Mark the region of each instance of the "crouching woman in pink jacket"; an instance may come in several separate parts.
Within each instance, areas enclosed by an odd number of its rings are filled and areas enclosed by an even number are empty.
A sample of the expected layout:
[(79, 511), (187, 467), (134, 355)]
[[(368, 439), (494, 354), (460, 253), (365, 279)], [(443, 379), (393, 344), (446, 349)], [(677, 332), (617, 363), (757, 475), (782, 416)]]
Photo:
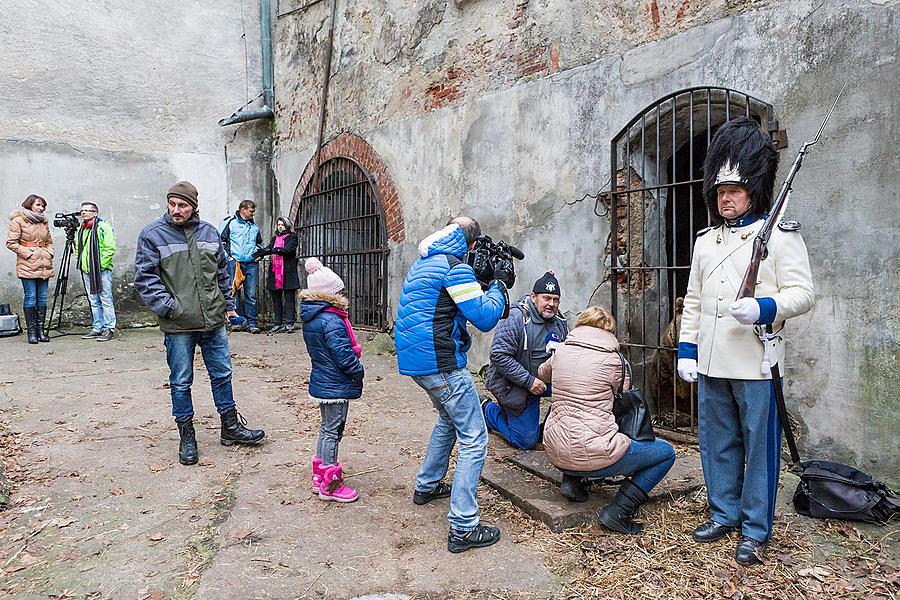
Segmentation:
[[(643, 525), (632, 521), (636, 511), (648, 498), (648, 494), (665, 476), (675, 462), (675, 451), (669, 443), (659, 439), (652, 442), (633, 441), (619, 431), (613, 413), (613, 400), (623, 374), (613, 316), (604, 307), (591, 306), (581, 314), (575, 327), (549, 360), (539, 367), (538, 378), (553, 385), (553, 404), (545, 425), (543, 441), (549, 460), (563, 472), (562, 494), (574, 501), (586, 501), (588, 496), (582, 480), (627, 475), (612, 502), (599, 512), (600, 522), (609, 529), (625, 534), (639, 534)], [(626, 374), (625, 390), (631, 385)]]

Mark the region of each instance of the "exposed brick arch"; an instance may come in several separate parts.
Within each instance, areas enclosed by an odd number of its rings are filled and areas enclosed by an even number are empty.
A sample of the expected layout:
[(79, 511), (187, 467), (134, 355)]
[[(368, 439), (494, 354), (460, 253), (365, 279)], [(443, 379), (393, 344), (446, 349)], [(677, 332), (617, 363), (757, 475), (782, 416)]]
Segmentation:
[[(343, 157), (354, 159), (371, 177), (383, 207), (385, 218), (385, 226), (388, 239), (398, 243), (405, 240), (405, 229), (397, 191), (386, 164), (370, 145), (362, 138), (354, 134), (345, 132), (340, 134), (325, 144), (322, 149), (320, 162), (323, 164), (332, 158)], [(312, 178), (315, 167), (315, 156), (307, 165), (295, 191), (290, 212), (291, 221), (296, 222), (301, 200)]]

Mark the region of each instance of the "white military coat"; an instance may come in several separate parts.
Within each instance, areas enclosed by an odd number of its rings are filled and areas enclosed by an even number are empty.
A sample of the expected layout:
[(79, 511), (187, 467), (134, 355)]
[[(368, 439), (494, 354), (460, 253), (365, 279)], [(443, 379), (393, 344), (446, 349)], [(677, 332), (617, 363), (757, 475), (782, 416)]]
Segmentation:
[[(723, 225), (700, 233), (695, 242), (689, 281), (685, 299), (679, 341), (698, 345), (698, 372), (709, 377), (752, 380), (771, 379), (770, 371), (763, 368), (764, 346), (758, 335), (759, 327), (741, 324), (730, 315), (728, 308), (735, 300), (751, 256), (754, 238), (764, 224), (763, 219), (742, 227)], [(772, 365), (784, 357), (783, 327), (786, 320), (810, 311), (814, 300), (814, 290), (806, 246), (799, 232), (782, 230), (776, 227), (769, 240), (767, 258), (761, 262), (755, 296), (773, 298), (777, 307), (773, 327), (779, 336), (770, 343), (769, 361)]]

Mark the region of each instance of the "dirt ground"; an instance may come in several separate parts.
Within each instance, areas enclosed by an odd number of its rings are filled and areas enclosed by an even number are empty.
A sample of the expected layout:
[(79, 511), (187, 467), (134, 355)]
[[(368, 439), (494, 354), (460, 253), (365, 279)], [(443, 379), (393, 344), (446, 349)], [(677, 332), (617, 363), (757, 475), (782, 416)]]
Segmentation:
[(31, 347), (21, 337), (3, 341), (0, 380), (0, 447), (13, 501), (0, 515), (0, 593), (9, 598), (147, 599), (178, 598), (544, 598), (773, 598), (896, 597), (900, 584), (896, 558), (900, 526), (874, 527), (802, 519), (786, 506), (795, 482), (786, 474), (775, 534), (766, 566), (750, 570), (737, 567), (731, 558), (734, 541), (705, 547), (691, 542), (687, 534), (705, 516), (702, 492), (660, 503), (642, 514), (647, 530), (638, 537), (615, 536), (591, 527), (554, 534), (481, 485), (483, 521), (500, 526), (503, 538), (496, 546), (455, 555), (446, 551), (446, 500), (419, 507), (411, 503), (412, 486), (435, 414), (418, 386), (396, 372), (395, 358), (370, 347), (363, 357), (367, 376), (363, 398), (353, 403), (341, 453), (351, 484), (361, 492), (360, 501), (347, 505), (322, 502), (309, 493), (309, 460), (317, 435), (318, 409), (305, 398), (309, 367), (301, 336), (232, 335), (237, 406), (252, 426), (266, 429), (266, 443), (255, 448), (221, 447), (206, 374), (198, 358), (193, 392), (201, 463), (187, 468), (177, 462), (177, 431), (172, 423), (162, 336), (157, 330), (130, 330), (108, 344), (69, 336)]

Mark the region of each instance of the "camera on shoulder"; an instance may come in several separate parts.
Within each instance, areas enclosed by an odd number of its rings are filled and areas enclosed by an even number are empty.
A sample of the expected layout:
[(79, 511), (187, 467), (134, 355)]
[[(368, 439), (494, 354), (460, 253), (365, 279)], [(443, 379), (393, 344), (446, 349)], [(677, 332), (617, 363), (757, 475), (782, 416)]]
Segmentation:
[(487, 289), (493, 280), (500, 280), (509, 288), (513, 287), (515, 280), (515, 272), (512, 259), (524, 260), (524, 253), (516, 247), (501, 240), (494, 242), (490, 236), (482, 235), (476, 239), (474, 248), (467, 254), (467, 262), (474, 270), (476, 279), (483, 288)]

